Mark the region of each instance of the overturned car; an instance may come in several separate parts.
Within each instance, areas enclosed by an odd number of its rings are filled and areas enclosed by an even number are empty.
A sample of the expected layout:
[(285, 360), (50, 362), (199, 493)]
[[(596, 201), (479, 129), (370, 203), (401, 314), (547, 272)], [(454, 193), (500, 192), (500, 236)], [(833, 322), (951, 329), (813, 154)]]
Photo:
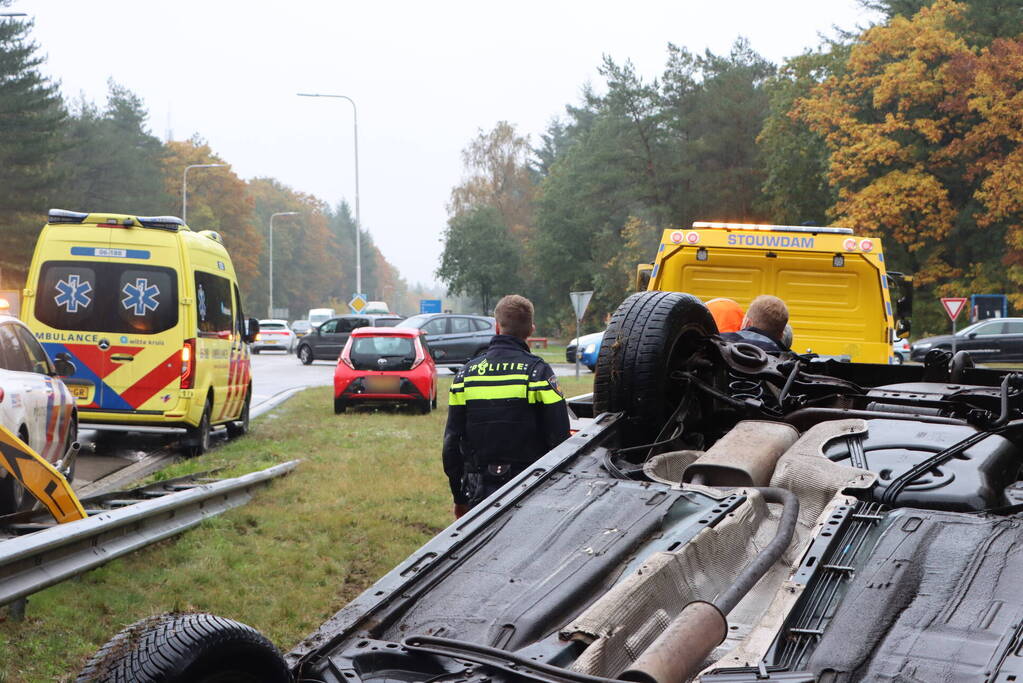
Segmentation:
[(967, 354), (932, 353), (921, 366), (848, 364), (792, 355), (772, 356), (749, 344), (723, 342), (701, 302), (683, 293), (647, 291), (628, 297), (615, 314), (602, 342), (592, 400), (573, 403), (576, 413), (594, 418), (587, 426), (410, 556), (281, 658), (265, 639), (241, 624), (207, 615), (167, 615), (126, 628), (90, 661), (79, 680), (299, 681), (310, 682), (408, 681), (485, 683), (512, 680), (576, 683), (614, 680), (740, 682), (1023, 680), (1023, 561), (1023, 493), (1017, 487), (1023, 449), (1023, 378), (1011, 372), (974, 368)]

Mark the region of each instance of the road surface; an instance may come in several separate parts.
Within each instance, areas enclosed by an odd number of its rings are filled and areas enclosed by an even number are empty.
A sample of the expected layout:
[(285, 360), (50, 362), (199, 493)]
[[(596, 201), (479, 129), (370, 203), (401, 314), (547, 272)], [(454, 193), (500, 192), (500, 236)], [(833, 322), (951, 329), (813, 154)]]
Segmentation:
[[(138, 461), (150, 454), (163, 449), (175, 449), (174, 442), (179, 436), (83, 430), (80, 435), (82, 450), (79, 455), (74, 484), (76, 489)], [(277, 352), (265, 352), (252, 357), (253, 389), (252, 415), (257, 416), (271, 409), (299, 389), (332, 384), (335, 361), (317, 361), (308, 366), (302, 365), (294, 355)], [(574, 367), (566, 364), (558, 364), (553, 367), (559, 376), (574, 375)], [(445, 366), (440, 368), (440, 377), (450, 376), (451, 372)], [(215, 438), (224, 439), (223, 430), (219, 430)]]

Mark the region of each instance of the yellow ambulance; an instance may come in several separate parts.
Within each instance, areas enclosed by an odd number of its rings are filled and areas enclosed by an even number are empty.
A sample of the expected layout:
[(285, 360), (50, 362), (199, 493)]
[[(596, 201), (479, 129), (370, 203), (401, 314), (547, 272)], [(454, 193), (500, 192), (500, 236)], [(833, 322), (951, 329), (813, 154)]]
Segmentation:
[(258, 332), (258, 322), (244, 317), (234, 267), (219, 235), (212, 231), (193, 232), (178, 218), (51, 210), (36, 246), (23, 299), (23, 319), (53, 358), (64, 358), (75, 365), (75, 373), (64, 380), (75, 397), (82, 426), (147, 431), (185, 431), (189, 453), (200, 454), (208, 448), (212, 426), (224, 423), (232, 436), (247, 431), (251, 396), (251, 375), (248, 345)]
[[(693, 223), (692, 229), (664, 230), (654, 263), (640, 266), (638, 274), (640, 289), (689, 292), (705, 301), (718, 297), (732, 298), (745, 308), (757, 295), (772, 294), (787, 302), (793, 334), (792, 350), (855, 362), (886, 363), (895, 362), (892, 344), (896, 335), (908, 336), (911, 294), (906, 277), (887, 271), (880, 240), (855, 236), (850, 228), (702, 222)], [(891, 285), (901, 287), (895, 312), (892, 305)]]

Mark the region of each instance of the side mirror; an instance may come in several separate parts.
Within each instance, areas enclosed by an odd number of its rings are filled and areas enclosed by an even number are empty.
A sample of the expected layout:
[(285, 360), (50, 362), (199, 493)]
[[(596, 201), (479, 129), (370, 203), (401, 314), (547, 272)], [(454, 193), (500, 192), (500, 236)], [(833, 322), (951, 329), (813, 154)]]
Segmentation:
[(254, 318), (249, 318), (245, 321), (244, 326), (243, 341), (246, 343), (253, 343), (257, 338), (260, 328), (258, 320)]
[(910, 321), (905, 318), (897, 320), (895, 331), (897, 338), (904, 339), (910, 335), (911, 330)]
[(54, 365), (57, 377), (69, 377), (75, 374), (76, 370), (76, 366), (71, 362), (70, 357), (67, 353), (59, 353), (54, 360)]
[(972, 340), (972, 339), (976, 338), (977, 334), (976, 332), (972, 332), (968, 334), (967, 337)]

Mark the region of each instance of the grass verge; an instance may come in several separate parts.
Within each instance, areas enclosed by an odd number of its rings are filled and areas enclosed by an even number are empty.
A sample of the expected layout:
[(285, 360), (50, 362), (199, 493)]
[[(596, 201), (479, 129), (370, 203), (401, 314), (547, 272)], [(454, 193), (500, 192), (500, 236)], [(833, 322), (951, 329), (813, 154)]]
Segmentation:
[[(222, 477), (235, 476), (299, 457), (304, 461), (292, 474), (262, 491), (248, 504), (207, 521), (197, 528), (30, 597), (25, 622), (14, 622), (0, 616), (0, 682), (73, 680), (86, 658), (123, 626), (147, 616), (168, 611), (208, 611), (245, 622), (260, 630), (285, 651), (450, 522), (450, 496), (440, 463), (440, 448), (446, 415), (446, 390), (451, 378), (441, 376), (441, 408), (427, 417), (389, 410), (333, 415), (330, 388), (308, 389), (254, 423), (250, 436), (230, 442), (206, 455), (168, 468), (157, 476), (168, 477), (225, 466)], [(562, 379), (566, 396), (591, 391), (592, 374)]]

